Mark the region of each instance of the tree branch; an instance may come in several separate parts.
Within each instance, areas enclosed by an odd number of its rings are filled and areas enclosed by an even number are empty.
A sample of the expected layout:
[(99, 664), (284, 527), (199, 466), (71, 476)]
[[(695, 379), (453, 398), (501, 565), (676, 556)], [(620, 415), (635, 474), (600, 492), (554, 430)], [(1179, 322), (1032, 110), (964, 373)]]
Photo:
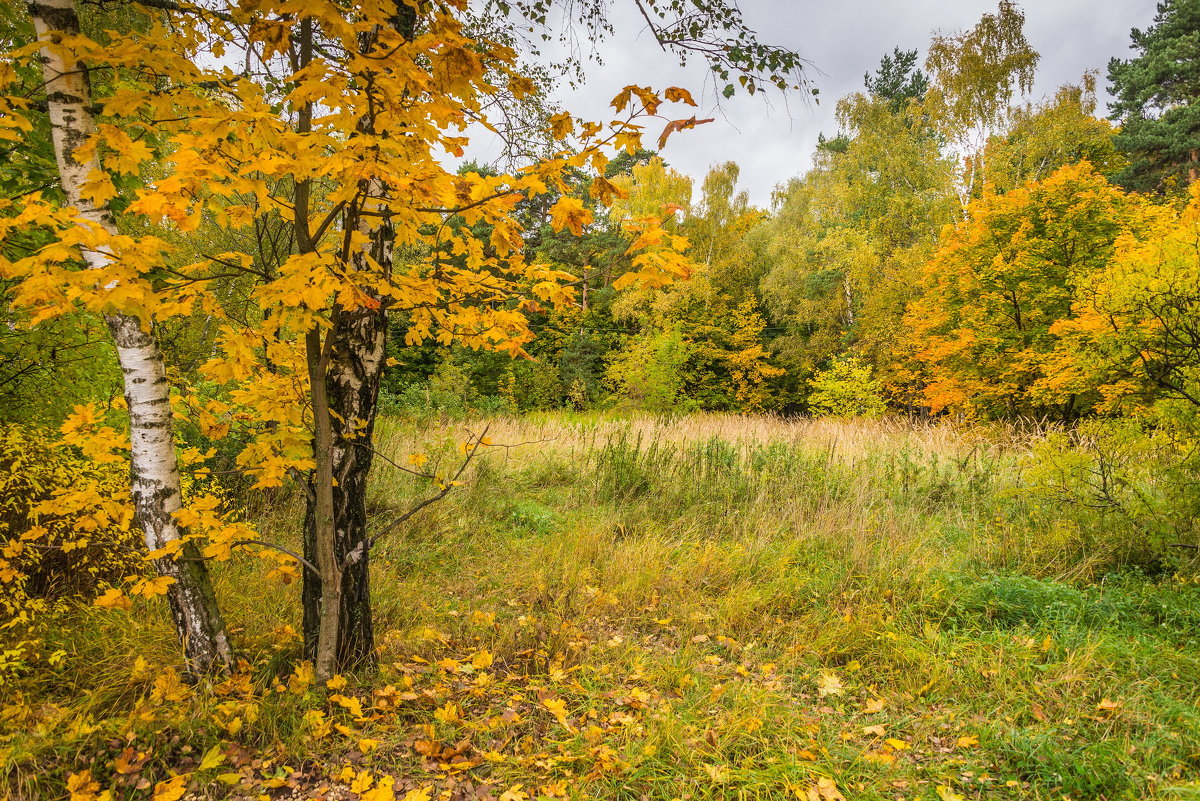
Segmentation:
[(295, 559), (319, 578), (321, 573), (314, 565), (302, 556), (294, 551), (285, 547), (272, 543), (259, 540), (241, 540), (233, 545), (233, 547), (245, 547), (255, 545), (275, 550), (285, 554)]

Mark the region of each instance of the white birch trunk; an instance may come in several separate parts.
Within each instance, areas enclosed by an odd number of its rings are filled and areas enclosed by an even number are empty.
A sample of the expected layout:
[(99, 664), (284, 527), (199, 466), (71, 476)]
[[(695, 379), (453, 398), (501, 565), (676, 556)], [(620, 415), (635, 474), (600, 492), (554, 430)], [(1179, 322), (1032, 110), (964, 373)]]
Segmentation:
[[(163, 357), (154, 333), (137, 317), (115, 313), (105, 317), (117, 351), (129, 413), (131, 449), (131, 487), (137, 522), (143, 529), (148, 550), (155, 550), (182, 535), (173, 514), (181, 507), (180, 477), (173, 435), (173, 423)], [(49, 45), (80, 30), (73, 0), (36, 0), (28, 5), (41, 47), (47, 103), (58, 170), (68, 204), (75, 207), (81, 217), (113, 234), (118, 231), (111, 211), (82, 198), (81, 190), (90, 172), (101, 168), (96, 158), (80, 163), (74, 159), (75, 150), (95, 131), (88, 74), (78, 62), (69, 62), (58, 48)], [(168, 598), (179, 636), (184, 644), (189, 671), (200, 674), (232, 663), (231, 649), (206, 569), (195, 546), (189, 546), (178, 560), (167, 558), (154, 561), (159, 574), (176, 579), (169, 587)], [(111, 261), (104, 253), (85, 251), (82, 255), (90, 269), (105, 270)]]

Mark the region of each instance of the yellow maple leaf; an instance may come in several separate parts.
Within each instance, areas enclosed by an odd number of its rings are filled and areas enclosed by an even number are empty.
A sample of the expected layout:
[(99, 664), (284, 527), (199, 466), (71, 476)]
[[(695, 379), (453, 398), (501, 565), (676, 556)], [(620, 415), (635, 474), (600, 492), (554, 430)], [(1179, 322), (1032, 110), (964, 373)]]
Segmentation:
[(452, 702), (447, 702), (446, 704), (435, 711), (434, 714), (435, 719), (447, 723), (453, 723), (461, 720), (458, 706)]
[(80, 195), (83, 199), (88, 200), (98, 207), (105, 207), (109, 201), (117, 196), (117, 191), (108, 173), (98, 170), (92, 170), (81, 188)]
[(191, 774), (182, 774), (169, 780), (160, 782), (155, 785), (152, 801), (177, 801), (183, 796), (187, 789), (188, 780)]
[(95, 801), (99, 792), (99, 783), (94, 779), (90, 770), (85, 770), (78, 773), (73, 773), (68, 776), (67, 789), (70, 795), (70, 801)]
[(152, 579), (146, 579), (135, 584), (131, 591), (146, 598), (152, 598), (161, 595), (166, 595), (168, 587), (176, 582), (175, 578), (168, 576), (159, 576)]
[(203, 757), (196, 771), (203, 771), (212, 769), (221, 765), (225, 760), (225, 756), (222, 752), (220, 744), (216, 744), (209, 749)]
[(564, 700), (555, 698), (543, 701), (543, 706), (556, 718), (561, 722), (564, 722), (566, 717), (566, 705)]
[(681, 87), (673, 86), (667, 88), (664, 93), (666, 100), (670, 102), (682, 102), (690, 106), (697, 106), (689, 91)]
[(354, 718), (358, 719), (363, 717), (363, 712), (360, 699), (356, 697), (341, 695), (330, 696), (330, 700), (345, 708)]
[(332, 724), (327, 719), (325, 713), (319, 710), (310, 710), (304, 714), (305, 723), (307, 724), (311, 736), (316, 739), (322, 738), (330, 734), (333, 730)]
[(556, 139), (560, 140), (564, 139), (574, 131), (574, 121), (569, 113), (564, 112), (550, 116), (551, 130), (551, 135)]
[(151, 700), (157, 702), (175, 702), (183, 700), (191, 694), (191, 688), (182, 681), (178, 672), (169, 669), (156, 676), (151, 691)]
[(820, 801), (846, 801), (845, 797), (839, 790), (835, 782), (831, 779), (827, 777), (819, 778), (815, 787), (810, 792), (810, 798), (814, 797), (812, 794), (815, 789), (816, 797)]
[(370, 788), (374, 783), (374, 778), (369, 771), (364, 770), (359, 772), (351, 783), (350, 788), (351, 792), (361, 794)]
[(304, 693), (312, 683), (315, 677), (315, 672), (312, 663), (307, 660), (298, 664), (288, 679), (288, 691), (299, 694)]
[(827, 672), (821, 674), (817, 681), (818, 693), (819, 697), (823, 697), (835, 695), (840, 695), (844, 693), (844, 688), (842, 682), (838, 676), (832, 673)]
[(375, 787), (361, 794), (360, 801), (395, 801), (394, 788), (394, 779), (390, 776), (383, 776), (379, 780)]
[(132, 602), (124, 593), (120, 588), (110, 588), (94, 600), (94, 605), (98, 607), (113, 608), (117, 608), (128, 610), (132, 609)]
[(565, 228), (571, 231), (575, 236), (581, 236), (583, 232), (583, 226), (589, 224), (593, 221), (593, 213), (585, 207), (580, 199), (568, 196), (563, 196), (555, 203), (550, 212), (552, 228), (556, 231), (561, 231)]

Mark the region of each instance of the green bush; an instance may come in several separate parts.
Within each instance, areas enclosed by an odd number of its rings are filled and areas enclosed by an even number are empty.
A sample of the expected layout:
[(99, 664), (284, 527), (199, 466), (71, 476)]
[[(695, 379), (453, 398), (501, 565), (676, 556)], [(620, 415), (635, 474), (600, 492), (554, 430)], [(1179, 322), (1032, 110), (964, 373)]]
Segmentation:
[(693, 406), (683, 394), (684, 382), (683, 368), (689, 358), (690, 348), (678, 331), (650, 335), (633, 341), (628, 347), (616, 354), (610, 361), (606, 377), (616, 393), (631, 407), (647, 411), (663, 413), (688, 410)]
[(1042, 516), (1058, 520), (1071, 518), (1090, 533), (1096, 546), (1107, 551), (1115, 562), (1160, 563), (1178, 568), (1195, 561), (1200, 544), (1196, 522), (1200, 514), (1200, 499), (1194, 489), (1200, 481), (1200, 466), (1195, 439), (1165, 427), (1154, 427), (1129, 419), (1089, 420), (1074, 429), (1050, 433), (1035, 445), (1026, 462), (1024, 474), (1027, 496)]
[(809, 408), (814, 414), (837, 417), (879, 417), (886, 409), (880, 384), (872, 375), (871, 368), (851, 356), (835, 360), (828, 369), (819, 372), (809, 381), (811, 390), (808, 400)]

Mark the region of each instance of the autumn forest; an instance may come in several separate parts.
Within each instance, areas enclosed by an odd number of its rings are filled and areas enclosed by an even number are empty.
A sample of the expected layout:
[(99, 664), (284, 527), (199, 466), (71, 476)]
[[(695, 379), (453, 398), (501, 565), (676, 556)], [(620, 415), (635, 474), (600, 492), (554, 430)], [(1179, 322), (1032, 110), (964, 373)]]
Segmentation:
[[(1004, 0), (970, 27), (933, 30), (922, 47), (871, 54), (859, 89), (837, 100), (820, 94), (821, 67), (749, 25), (735, 0), (0, 0), (0, 797), (21, 801), (339, 800), (343, 801), (1179, 799), (1200, 793), (1200, 0), (1160, 0), (1151, 25), (1048, 96), (1033, 92), (1040, 65), (1020, 4)], [(792, 97), (836, 105), (836, 125), (761, 207), (750, 202), (738, 164), (718, 152), (698, 179), (672, 166), (672, 150), (717, 122), (730, 102)], [(665, 51), (697, 75), (694, 85), (595, 86), (603, 50), (629, 18), (635, 11), (643, 45)], [(565, 107), (558, 88), (586, 84), (614, 95), (602, 120)]]

